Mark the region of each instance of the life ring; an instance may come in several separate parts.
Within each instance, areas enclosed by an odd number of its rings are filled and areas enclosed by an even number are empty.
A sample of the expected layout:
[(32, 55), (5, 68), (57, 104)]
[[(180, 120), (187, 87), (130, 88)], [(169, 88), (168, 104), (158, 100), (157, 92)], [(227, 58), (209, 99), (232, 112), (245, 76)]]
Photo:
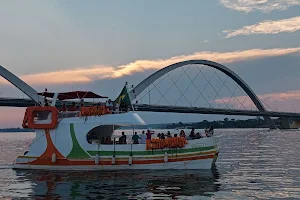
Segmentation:
[(26, 109), (23, 120), (22, 125), (23, 128), (28, 128), (28, 123), (27, 125), (28, 121), (28, 113), (27, 109)]
[[(38, 107), (40, 106), (35, 106), (31, 107), (28, 107), (26, 110), (23, 122), (23, 126), (34, 129), (53, 129), (57, 126), (58, 118), (58, 111), (56, 107), (50, 106)], [(35, 124), (34, 119), (36, 113), (40, 112), (44, 112), (47, 111), (52, 114), (51, 121), (51, 123), (47, 124)]]

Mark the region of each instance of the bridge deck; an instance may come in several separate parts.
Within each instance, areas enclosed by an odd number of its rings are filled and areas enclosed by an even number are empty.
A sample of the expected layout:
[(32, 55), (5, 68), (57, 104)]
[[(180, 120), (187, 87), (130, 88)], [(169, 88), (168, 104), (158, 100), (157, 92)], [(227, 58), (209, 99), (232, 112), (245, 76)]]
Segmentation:
[[(134, 104), (134, 107), (136, 111), (151, 112), (161, 112), (182, 113), (205, 114), (211, 114), (228, 115), (251, 116), (261, 116), (278, 117), (287, 118), (300, 119), (300, 113), (280, 112), (266, 111), (266, 112), (247, 110), (234, 110), (224, 109), (212, 108), (196, 107), (192, 108), (192, 107), (169, 106), (148, 105), (144, 104)], [(4, 98), (0, 98), (0, 106), (5, 107), (25, 107), (34, 106), (35, 102), (33, 100), (29, 99), (20, 99)], [(58, 106), (62, 106), (64, 102), (58, 100), (57, 104)], [(91, 106), (94, 103), (90, 103)]]
[(197, 107), (192, 108), (192, 107), (168, 106), (148, 105), (135, 104), (134, 106), (136, 111), (155, 112), (163, 112), (182, 113), (203, 114), (209, 114), (230, 115), (251, 116), (265, 116), (274, 117), (293, 118), (300, 119), (300, 113), (279, 112), (269, 111), (263, 112), (259, 111), (245, 110), (235, 110), (225, 109)]

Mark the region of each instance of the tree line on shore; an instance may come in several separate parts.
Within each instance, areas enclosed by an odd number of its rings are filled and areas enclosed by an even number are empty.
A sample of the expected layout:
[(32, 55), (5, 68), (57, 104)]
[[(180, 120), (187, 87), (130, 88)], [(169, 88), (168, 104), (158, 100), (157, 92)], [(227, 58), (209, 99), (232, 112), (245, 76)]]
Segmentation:
[[(136, 129), (189, 129), (193, 127), (196, 129), (204, 129), (209, 127), (212, 126), (217, 129), (234, 128), (269, 128), (269, 125), (267, 121), (262, 118), (246, 119), (247, 120), (233, 119), (225, 118), (224, 120), (212, 121), (210, 121), (204, 120), (200, 122), (196, 122), (192, 123), (193, 122), (185, 123), (181, 122), (169, 124), (153, 124), (138, 126), (133, 127)], [(3, 128), (5, 129), (0, 129), (0, 132), (33, 132), (35, 131), (31, 129), (15, 128)], [(274, 119), (274, 122), (277, 127), (281, 127), (281, 121), (278, 119)], [(132, 129), (132, 127), (120, 127), (120, 129)]]
[(182, 123), (182, 122), (170, 124), (166, 125), (166, 129), (186, 128), (190, 128), (193, 127), (196, 129), (203, 129), (212, 126), (215, 128), (223, 128), (221, 129), (228, 128), (268, 128), (269, 124), (263, 119), (259, 118), (254, 119), (238, 120), (226, 118), (224, 120), (214, 121), (210, 121), (204, 120), (200, 122), (190, 123)]
[(4, 129), (0, 129), (0, 132), (34, 132), (34, 130), (30, 129), (16, 128), (2, 128)]
[[(242, 120), (240, 119), (226, 118), (223, 120), (219, 120), (211, 121), (205, 120), (198, 122), (181, 122), (169, 124), (152, 124), (137, 126), (134, 128), (139, 129), (190, 129), (193, 127), (197, 129), (202, 129), (207, 128), (211, 126), (218, 129), (233, 128), (269, 128), (270, 126), (267, 121), (266, 121), (262, 118), (255, 118)], [(275, 123), (277, 127), (281, 127), (281, 123), (279, 119), (274, 119), (274, 123)], [(131, 127), (121, 127), (121, 129), (131, 129)]]

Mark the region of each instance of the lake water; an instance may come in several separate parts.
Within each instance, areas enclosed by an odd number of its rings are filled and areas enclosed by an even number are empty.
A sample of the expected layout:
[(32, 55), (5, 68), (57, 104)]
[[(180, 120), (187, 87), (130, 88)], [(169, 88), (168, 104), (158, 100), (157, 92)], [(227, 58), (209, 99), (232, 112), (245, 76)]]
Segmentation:
[(215, 135), (219, 141), (220, 152), (216, 168), (211, 170), (201, 170), (135, 171), (97, 172), (61, 172), (12, 170), (11, 165), (18, 154), (23, 154), (35, 136), (35, 133), (0, 133), (0, 199), (300, 199), (300, 131), (288, 130), (290, 131), (246, 129), (234, 129), (230, 130), (216, 130)]

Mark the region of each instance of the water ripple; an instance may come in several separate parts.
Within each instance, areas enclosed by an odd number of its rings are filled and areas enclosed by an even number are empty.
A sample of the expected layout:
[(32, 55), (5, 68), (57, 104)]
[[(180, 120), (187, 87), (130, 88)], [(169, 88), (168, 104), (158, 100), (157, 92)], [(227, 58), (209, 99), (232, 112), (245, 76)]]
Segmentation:
[(11, 169), (11, 165), (16, 156), (24, 152), (34, 137), (34, 133), (0, 133), (0, 198), (21, 199), (118, 199), (242, 199), (300, 199), (300, 155), (300, 131), (290, 131), (243, 129), (234, 129), (230, 130), (216, 130), (216, 136), (218, 140), (220, 149), (219, 158), (216, 169), (203, 171), (197, 170), (150, 171), (144, 170), (134, 171), (90, 172), (64, 172), (19, 170), (15, 171)]

